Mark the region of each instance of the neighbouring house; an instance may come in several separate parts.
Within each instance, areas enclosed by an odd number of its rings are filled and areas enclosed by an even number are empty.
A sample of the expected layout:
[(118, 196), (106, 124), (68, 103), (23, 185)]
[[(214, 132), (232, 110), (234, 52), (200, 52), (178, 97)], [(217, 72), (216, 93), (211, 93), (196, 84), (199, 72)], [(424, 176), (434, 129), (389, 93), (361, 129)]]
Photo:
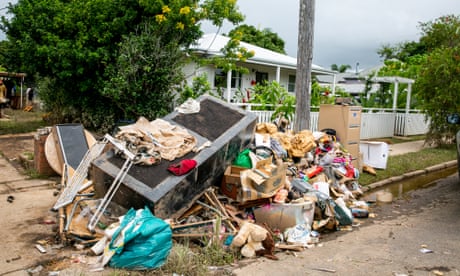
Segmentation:
[[(405, 112), (407, 113), (411, 105), (411, 100), (412, 86), (415, 80), (407, 78), (395, 76), (377, 76), (378, 71), (385, 65), (380, 65), (375, 67), (357, 72), (352, 72), (338, 73), (334, 75), (318, 75), (316, 78), (319, 84), (324, 87), (328, 86), (328, 87), (332, 86), (333, 93), (338, 88), (352, 96), (359, 101), (360, 96), (365, 92), (366, 86), (366, 82), (370, 80), (370, 90), (368, 91), (367, 98), (369, 99), (371, 94), (378, 92), (382, 88), (381, 86), (385, 83), (393, 85), (393, 90), (389, 92), (392, 94), (393, 100), (392, 109), (396, 112), (398, 95), (401, 91), (406, 91), (406, 102)], [(403, 89), (400, 90), (400, 85), (404, 85)]]
[[(364, 93), (366, 88), (366, 81), (368, 78), (372, 78), (381, 67), (380, 65), (376, 67), (364, 70), (360, 70), (359, 72), (351, 72), (337, 73), (334, 75), (318, 75), (316, 79), (321, 86), (326, 87), (331, 87), (333, 92), (340, 88), (340, 90), (345, 92), (358, 99), (360, 95)], [(376, 82), (373, 82), (370, 87), (370, 90), (368, 96), (372, 93), (376, 93), (380, 88), (380, 84)]]
[[(244, 62), (237, 62), (237, 65), (247, 68), (249, 72), (248, 74), (241, 74), (237, 72), (225, 72), (221, 69), (211, 65), (201, 66), (195, 63), (191, 63), (185, 66), (184, 73), (186, 74), (188, 83), (191, 84), (194, 77), (206, 75), (213, 90), (216, 92), (220, 91), (223, 99), (228, 102), (241, 102), (246, 100), (251, 92), (251, 87), (258, 83), (276, 81), (290, 93), (295, 93), (297, 58), (282, 54), (243, 42), (239, 45), (255, 53), (253, 57), (248, 59)], [(217, 34), (204, 34), (191, 48), (195, 54), (203, 58), (218, 56), (222, 56), (221, 50), (231, 38)], [(312, 77), (319, 75), (335, 75), (334, 71), (328, 70), (312, 63)]]

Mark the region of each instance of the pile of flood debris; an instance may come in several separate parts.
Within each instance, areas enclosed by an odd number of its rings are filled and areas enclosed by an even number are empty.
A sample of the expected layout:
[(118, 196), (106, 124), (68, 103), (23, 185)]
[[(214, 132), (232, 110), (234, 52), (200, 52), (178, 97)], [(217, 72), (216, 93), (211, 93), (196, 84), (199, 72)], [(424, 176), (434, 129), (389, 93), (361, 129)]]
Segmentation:
[[(71, 244), (82, 249), (87, 248), (100, 257), (93, 270), (102, 270), (106, 266), (129, 269), (150, 269), (162, 266), (167, 259), (173, 241), (196, 240), (213, 240), (233, 250), (237, 250), (246, 258), (261, 256), (276, 260), (276, 253), (285, 250), (301, 250), (315, 246), (323, 232), (351, 229), (356, 217), (364, 218), (369, 215), (368, 204), (360, 199), (362, 192), (359, 182), (360, 169), (352, 164), (359, 157), (351, 155), (332, 133), (304, 130), (297, 133), (279, 128), (275, 123), (257, 123), (253, 117), (241, 128), (245, 131), (224, 131), (212, 139), (206, 139), (206, 132), (198, 126), (187, 128), (174, 122), (171, 118), (157, 119), (151, 122), (141, 117), (136, 123), (122, 127), (114, 136), (107, 134), (101, 139), (88, 144), (86, 152), (72, 168), (63, 156), (70, 157), (75, 149), (68, 150), (61, 146), (75, 139), (75, 131), (69, 141), (52, 133), (63, 165), (61, 183), (63, 187), (54, 208), (59, 214), (59, 236), (62, 243)], [(187, 104), (199, 110), (178, 111), (175, 116), (190, 116), (205, 112), (206, 106), (203, 101)], [(247, 128), (252, 129), (246, 143), (240, 143)], [(95, 171), (105, 177), (96, 177), (89, 167), (100, 167)], [(222, 142), (220, 135), (231, 142)], [(193, 122), (204, 121), (199, 116)], [(111, 162), (110, 170), (103, 166)], [(232, 149), (235, 139), (239, 144)], [(98, 185), (105, 188), (98, 191)], [(79, 130), (85, 136), (85, 131)]]

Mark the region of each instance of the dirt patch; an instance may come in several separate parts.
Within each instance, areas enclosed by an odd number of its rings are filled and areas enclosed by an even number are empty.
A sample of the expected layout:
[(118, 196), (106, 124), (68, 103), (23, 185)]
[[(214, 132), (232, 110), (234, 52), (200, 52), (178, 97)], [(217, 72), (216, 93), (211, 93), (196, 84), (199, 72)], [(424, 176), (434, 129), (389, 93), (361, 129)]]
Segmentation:
[(21, 172), (24, 172), (25, 170), (23, 163), (23, 159), (26, 158), (32, 160), (34, 152), (34, 133), (27, 133), (29, 134), (11, 135), (6, 135), (0, 136), (0, 154), (6, 158), (15, 168)]

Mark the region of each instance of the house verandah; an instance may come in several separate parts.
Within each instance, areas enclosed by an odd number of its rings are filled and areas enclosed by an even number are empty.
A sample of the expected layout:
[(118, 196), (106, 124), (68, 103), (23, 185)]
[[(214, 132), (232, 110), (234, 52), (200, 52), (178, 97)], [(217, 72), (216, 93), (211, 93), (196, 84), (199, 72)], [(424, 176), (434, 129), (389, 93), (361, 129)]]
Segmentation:
[[(247, 103), (247, 99), (250, 97), (251, 89), (257, 83), (276, 81), (289, 92), (295, 94), (295, 84), (297, 59), (292, 57), (242, 42), (241, 45), (250, 51), (254, 51), (254, 56), (243, 63), (240, 62), (236, 64), (248, 69), (249, 74), (241, 74), (237, 72), (224, 72), (212, 65), (200, 66), (194, 63), (187, 64), (182, 70), (187, 77), (187, 82), (191, 85), (194, 77), (205, 76), (213, 91), (220, 96), (225, 102), (231, 102), (257, 114), (260, 122), (270, 122), (273, 111), (251, 111), (252, 105)], [(425, 116), (417, 110), (409, 110), (408, 106), (403, 110), (397, 110), (395, 106), (391, 109), (363, 109), (363, 114), (361, 128), (361, 139), (368, 139), (395, 136), (404, 136), (425, 134), (430, 123), (425, 120)], [(192, 48), (195, 54), (203, 58), (222, 55), (222, 50), (230, 38), (216, 34), (205, 34)], [(336, 72), (312, 64), (312, 79), (320, 75), (329, 75), (335, 79)], [(310, 118), (311, 131), (317, 131), (318, 109), (312, 106)], [(333, 92), (335, 89), (335, 81), (331, 84)]]
[[(248, 59), (244, 62), (237, 62), (237, 66), (247, 68), (249, 73), (245, 74), (230, 71), (224, 72), (220, 68), (216, 68), (212, 65), (200, 66), (195, 63), (191, 63), (186, 65), (183, 70), (187, 77), (188, 82), (190, 85), (194, 77), (205, 75), (212, 88), (213, 92), (221, 92), (222, 99), (228, 102), (243, 102), (247, 100), (251, 92), (251, 87), (259, 83), (276, 81), (290, 93), (295, 93), (295, 86), (297, 59), (293, 57), (268, 50), (242, 41), (240, 45), (248, 50), (254, 52), (254, 56)], [(196, 45), (192, 46), (194, 53), (200, 57), (205, 58), (215, 56), (222, 56), (221, 50), (226, 45), (230, 38), (216, 34), (205, 34), (198, 40)], [(335, 75), (334, 71), (328, 70), (312, 63), (312, 75)]]

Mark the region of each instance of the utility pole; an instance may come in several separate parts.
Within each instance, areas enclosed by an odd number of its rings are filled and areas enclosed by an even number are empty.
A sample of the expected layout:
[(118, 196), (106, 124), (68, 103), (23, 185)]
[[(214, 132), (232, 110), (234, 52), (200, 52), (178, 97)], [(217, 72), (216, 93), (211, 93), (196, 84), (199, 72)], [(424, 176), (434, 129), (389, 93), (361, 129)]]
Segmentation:
[(299, 23), (298, 43), (297, 62), (296, 81), (295, 85), (296, 95), (296, 119), (294, 123), (294, 132), (298, 132), (305, 129), (310, 129), (310, 105), (311, 75), (311, 71), (313, 55), (313, 45), (314, 23), (314, 16), (315, 0), (300, 0)]

